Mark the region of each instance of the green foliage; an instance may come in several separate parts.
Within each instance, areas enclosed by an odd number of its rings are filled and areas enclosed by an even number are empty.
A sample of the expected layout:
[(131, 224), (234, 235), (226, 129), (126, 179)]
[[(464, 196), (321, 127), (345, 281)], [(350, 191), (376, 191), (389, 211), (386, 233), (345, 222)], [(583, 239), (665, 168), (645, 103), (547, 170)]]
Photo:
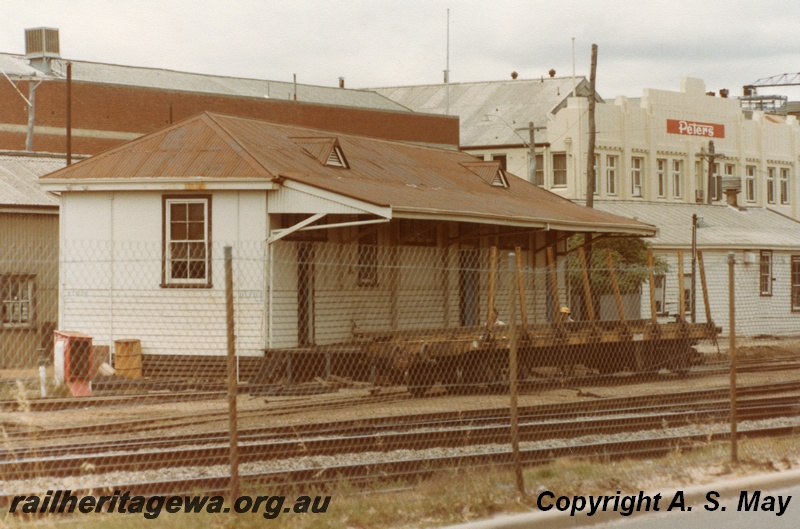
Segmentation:
[[(641, 285), (647, 281), (649, 276), (648, 265), (648, 244), (644, 239), (635, 237), (607, 237), (592, 243), (591, 250), (590, 279), (593, 295), (613, 294), (613, 288), (605, 250), (610, 250), (614, 263), (614, 267), (621, 294), (639, 293)], [(578, 251), (569, 252), (567, 265), (571, 287), (579, 292), (583, 293), (582, 278), (582, 268)], [(668, 268), (664, 258), (654, 258), (654, 275), (665, 274)], [(584, 245), (584, 234), (579, 234), (570, 238), (568, 242), (568, 248), (572, 250)]]

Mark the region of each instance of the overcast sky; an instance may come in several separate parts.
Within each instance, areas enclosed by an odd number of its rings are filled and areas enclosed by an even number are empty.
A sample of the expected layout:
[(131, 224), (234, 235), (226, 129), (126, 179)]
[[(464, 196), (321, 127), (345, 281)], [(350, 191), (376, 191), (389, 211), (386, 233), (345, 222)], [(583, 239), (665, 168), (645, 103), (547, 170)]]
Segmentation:
[[(592, 43), (599, 45), (598, 92), (607, 99), (620, 95), (639, 97), (645, 87), (678, 90), (681, 78), (689, 76), (705, 79), (707, 90), (730, 89), (731, 95), (741, 95), (742, 85), (779, 74), (800, 72), (800, 0), (492, 0), (324, 0), (3, 0), (0, 21), (0, 52), (24, 53), (24, 28), (44, 26), (59, 28), (62, 58), (291, 82), (294, 72), (301, 83), (334, 86), (345, 76), (347, 88), (442, 83), (447, 55), (447, 10), (450, 9), (449, 38), (451, 83), (509, 79), (513, 70), (522, 78), (540, 78), (553, 68), (559, 77), (572, 75), (574, 38), (576, 75), (589, 77)], [(799, 94), (798, 89), (764, 88), (760, 94)]]

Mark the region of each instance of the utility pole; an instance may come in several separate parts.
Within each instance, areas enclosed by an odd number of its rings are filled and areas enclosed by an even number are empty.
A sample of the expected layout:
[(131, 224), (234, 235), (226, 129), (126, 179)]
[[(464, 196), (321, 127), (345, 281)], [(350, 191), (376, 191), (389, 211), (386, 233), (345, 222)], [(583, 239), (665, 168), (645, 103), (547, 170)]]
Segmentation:
[[(595, 160), (596, 126), (595, 122), (596, 78), (598, 46), (592, 43), (591, 52), (590, 83), (589, 89), (588, 114), (589, 135), (587, 153), (586, 207), (593, 208), (596, 175), (595, 164)], [(592, 271), (591, 269), (593, 261), (592, 240), (593, 236), (591, 232), (585, 232), (584, 237), (586, 257), (583, 262), (585, 267), (590, 267), (586, 272), (586, 276), (588, 280), (587, 290), (585, 295), (584, 308), (588, 308), (592, 306), (592, 301), (589, 297), (592, 291)]]
[(528, 144), (529, 150), (530, 162), (528, 165), (528, 181), (535, 184), (535, 175), (537, 168), (535, 145), (535, 130), (543, 130), (547, 127), (535, 127), (533, 121), (528, 123), (528, 127), (514, 128), (514, 132), (527, 130), (529, 133), (529, 139)]
[(587, 158), (587, 175), (586, 198), (586, 206), (593, 209), (593, 204), (595, 189), (596, 171), (594, 162), (595, 158), (596, 123), (595, 122), (595, 102), (596, 96), (595, 92), (596, 82), (597, 55), (598, 51), (597, 44), (592, 44), (592, 50), (590, 76), (590, 81), (588, 109), (589, 134)]

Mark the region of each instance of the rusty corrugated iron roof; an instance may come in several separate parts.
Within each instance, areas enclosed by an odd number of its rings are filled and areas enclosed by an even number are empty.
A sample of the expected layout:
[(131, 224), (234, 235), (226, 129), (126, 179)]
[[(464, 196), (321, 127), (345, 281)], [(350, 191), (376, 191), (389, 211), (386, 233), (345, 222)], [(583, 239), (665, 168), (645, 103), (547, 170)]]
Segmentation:
[[(487, 176), (470, 169), (477, 159), (465, 153), (357, 136), (338, 134), (238, 117), (204, 113), (46, 176), (42, 182), (84, 182), (149, 178), (188, 178), (293, 180), (376, 205), (391, 207), (395, 216), (430, 216), (436, 218), (455, 218), (477, 222), (543, 226), (552, 224), (554, 228), (581, 231), (616, 231), (646, 235), (654, 235), (655, 229), (647, 224), (581, 206), (518, 178), (509, 178), (509, 187), (492, 186)], [(335, 138), (349, 164), (348, 168), (326, 166), (320, 157), (322, 151), (309, 152), (309, 145), (330, 146), (330, 141), (321, 142), (320, 138)]]

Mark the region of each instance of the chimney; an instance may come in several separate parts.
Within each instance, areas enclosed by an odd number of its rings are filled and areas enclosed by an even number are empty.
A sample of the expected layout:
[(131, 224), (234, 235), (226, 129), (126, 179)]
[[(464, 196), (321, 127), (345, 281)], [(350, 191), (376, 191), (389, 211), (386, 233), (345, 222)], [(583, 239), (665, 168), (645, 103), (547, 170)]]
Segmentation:
[(719, 93), (721, 98), (728, 98), (729, 92), (729, 90), (725, 88), (721, 89), (720, 88)]
[(516, 71), (512, 71), (511, 74), (511, 78), (515, 80), (518, 78), (518, 73)]
[(345, 88), (345, 79), (344, 77), (340, 77), (338, 78), (339, 82), (339, 88)]
[(554, 69), (550, 69), (549, 72), (548, 71), (550, 77), (553, 78), (556, 74), (556, 70)]
[(733, 207), (738, 207), (738, 195), (741, 191), (742, 187), (741, 181), (739, 177), (723, 177), (721, 182), (722, 190), (725, 195), (727, 204)]
[(50, 60), (54, 58), (60, 58), (59, 43), (59, 30), (56, 28), (50, 28), (40, 27), (36, 28), (25, 29), (25, 58), (30, 60), (30, 65), (46, 74), (51, 74)]

